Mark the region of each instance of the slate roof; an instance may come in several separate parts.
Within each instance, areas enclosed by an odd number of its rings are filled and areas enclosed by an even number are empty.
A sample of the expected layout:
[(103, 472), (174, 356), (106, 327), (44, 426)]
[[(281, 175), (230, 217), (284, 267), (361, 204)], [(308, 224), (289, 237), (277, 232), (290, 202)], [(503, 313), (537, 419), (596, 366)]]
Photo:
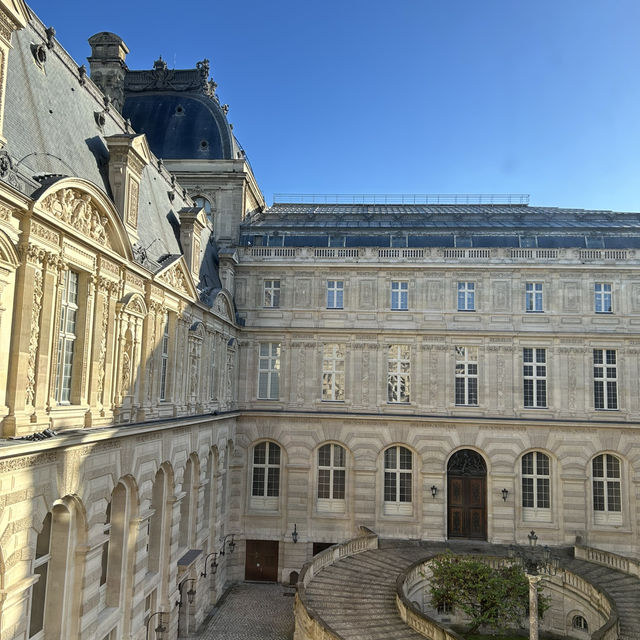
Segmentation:
[(168, 159), (232, 159), (238, 157), (240, 147), (235, 140), (226, 117), (226, 106), (222, 106), (215, 92), (215, 83), (208, 79), (210, 63), (206, 60), (197, 63), (196, 69), (177, 70), (168, 68), (165, 62), (160, 58), (151, 70), (127, 70), (124, 81), (125, 97), (123, 116), (130, 119), (135, 130), (145, 134), (155, 155)]
[[(108, 153), (105, 136), (130, 132), (123, 117), (112, 108), (106, 113), (103, 95), (87, 76), (81, 82), (77, 64), (56, 40), (52, 49), (46, 49), (46, 62), (40, 67), (34, 59), (32, 47), (46, 42), (45, 27), (32, 12), (32, 19), (25, 29), (15, 32), (8, 61), (4, 127), (4, 135), (7, 139), (6, 151), (9, 155), (13, 169), (4, 179), (30, 197), (37, 192), (45, 175), (74, 176), (88, 180), (111, 196), (107, 169)], [(147, 258), (142, 264), (153, 273), (161, 268), (160, 256), (183, 253), (178, 240), (179, 209), (194, 206), (178, 185), (173, 190), (170, 173), (155, 160), (143, 170), (140, 192), (138, 225), (141, 248), (145, 249)], [(203, 263), (202, 267), (209, 283), (219, 286), (215, 248), (209, 244), (209, 231), (205, 230), (201, 241)], [(100, 112), (106, 117), (101, 127), (95, 119)]]
[(478, 247), (542, 247), (629, 248), (640, 247), (640, 213), (541, 207), (525, 205), (461, 204), (450, 205), (400, 204), (317, 204), (277, 203), (242, 226), (242, 237), (245, 244), (254, 243), (259, 235), (265, 244), (296, 246), (343, 246)]

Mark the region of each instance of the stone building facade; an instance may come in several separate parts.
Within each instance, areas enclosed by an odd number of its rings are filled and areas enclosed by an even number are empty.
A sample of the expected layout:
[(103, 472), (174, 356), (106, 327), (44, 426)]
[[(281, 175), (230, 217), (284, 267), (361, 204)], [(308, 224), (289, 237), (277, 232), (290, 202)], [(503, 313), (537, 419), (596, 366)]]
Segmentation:
[(90, 74), (70, 58), (47, 27), (20, 1), (0, 2), (0, 420), (0, 637), (9, 639), (141, 640), (161, 625), (172, 639), (194, 631), (227, 585), (243, 578), (288, 581), (315, 552), (368, 526), (383, 537), (430, 540), (480, 539), (498, 542), (523, 541), (533, 527), (547, 544), (584, 543), (632, 556), (640, 553), (638, 498), (640, 488), (639, 405), (640, 215), (532, 207), (524, 202), (464, 204), (334, 204), (277, 203), (267, 208), (246, 155), (235, 138), (205, 60), (190, 70), (171, 70), (160, 58), (149, 71), (128, 70), (126, 44), (113, 33), (91, 36)]

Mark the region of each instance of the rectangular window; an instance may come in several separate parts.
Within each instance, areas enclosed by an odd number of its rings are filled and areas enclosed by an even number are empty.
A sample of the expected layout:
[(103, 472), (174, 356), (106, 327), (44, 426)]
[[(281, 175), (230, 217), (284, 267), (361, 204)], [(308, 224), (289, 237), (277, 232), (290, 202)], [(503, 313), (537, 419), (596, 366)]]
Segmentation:
[(594, 304), (596, 313), (612, 313), (612, 285), (608, 283), (595, 283), (594, 288)]
[(258, 399), (266, 399), (275, 400), (279, 399), (279, 381), (280, 359), (280, 343), (261, 343), (259, 346)]
[(398, 281), (391, 281), (391, 310), (408, 310), (408, 282)]
[(528, 282), (525, 286), (525, 306), (526, 312), (543, 312), (543, 284), (536, 282)]
[(534, 407), (538, 408), (547, 406), (546, 389), (546, 349), (536, 348), (523, 348), (523, 369), (524, 403), (524, 407)]
[(275, 510), (278, 506), (278, 502), (280, 482), (280, 474), (281, 454), (279, 446), (271, 442), (263, 442), (256, 445), (254, 449), (252, 477), (251, 504), (252, 508), (270, 509)]
[(211, 340), (210, 361), (209, 388), (209, 394), (212, 401), (216, 399), (215, 372), (215, 347), (216, 343), (215, 336), (212, 336)]
[(345, 397), (345, 346), (342, 344), (325, 344), (323, 348), (322, 398), (323, 401), (344, 401)]
[(594, 376), (594, 403), (595, 409), (606, 409), (613, 410), (618, 409), (617, 388), (617, 355), (615, 349), (593, 349)]
[(163, 321), (163, 332), (161, 344), (161, 363), (160, 386), (160, 400), (165, 402), (166, 398), (169, 354), (169, 314), (165, 313)]
[(78, 274), (72, 271), (65, 271), (63, 278), (60, 311), (60, 324), (58, 336), (57, 366), (55, 386), (55, 398), (58, 404), (71, 404), (71, 393), (74, 347), (76, 339), (76, 331), (78, 308)]
[(264, 307), (276, 308), (280, 306), (280, 280), (275, 280), (271, 279), (269, 280), (264, 280)]
[(327, 309), (343, 309), (344, 291), (344, 281), (340, 280), (327, 280)]
[(475, 311), (475, 282), (457, 282), (457, 311)]
[(550, 500), (550, 460), (548, 456), (540, 452), (526, 453), (522, 458), (522, 503), (524, 520), (551, 521)]
[(478, 402), (478, 351), (477, 347), (455, 346), (455, 353), (456, 358), (455, 369), (455, 405), (464, 405), (477, 406)]
[(410, 349), (409, 345), (390, 345), (388, 352), (388, 402), (393, 403), (406, 403), (410, 402)]

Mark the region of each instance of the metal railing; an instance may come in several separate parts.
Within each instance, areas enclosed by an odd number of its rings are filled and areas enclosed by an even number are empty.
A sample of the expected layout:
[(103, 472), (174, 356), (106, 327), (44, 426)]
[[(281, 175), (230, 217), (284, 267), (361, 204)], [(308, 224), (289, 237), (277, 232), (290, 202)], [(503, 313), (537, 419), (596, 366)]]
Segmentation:
[(529, 194), (327, 194), (273, 193), (273, 203), (302, 204), (506, 204), (529, 205)]

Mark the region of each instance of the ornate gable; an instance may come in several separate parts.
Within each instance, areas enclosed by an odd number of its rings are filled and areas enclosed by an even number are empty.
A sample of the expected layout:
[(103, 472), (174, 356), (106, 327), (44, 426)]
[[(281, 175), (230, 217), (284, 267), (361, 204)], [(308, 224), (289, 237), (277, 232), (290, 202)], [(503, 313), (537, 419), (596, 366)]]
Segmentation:
[(235, 314), (227, 293), (221, 291), (217, 294), (212, 310), (215, 314), (233, 323)]
[(108, 198), (91, 183), (76, 179), (64, 179), (57, 182), (46, 190), (34, 204), (35, 211), (39, 211), (88, 240), (94, 245), (113, 251), (127, 258), (132, 259), (131, 247), (118, 216)]
[(166, 285), (181, 295), (194, 299), (198, 299), (197, 291), (187, 268), (184, 258), (180, 256), (181, 257), (156, 274), (155, 280)]

